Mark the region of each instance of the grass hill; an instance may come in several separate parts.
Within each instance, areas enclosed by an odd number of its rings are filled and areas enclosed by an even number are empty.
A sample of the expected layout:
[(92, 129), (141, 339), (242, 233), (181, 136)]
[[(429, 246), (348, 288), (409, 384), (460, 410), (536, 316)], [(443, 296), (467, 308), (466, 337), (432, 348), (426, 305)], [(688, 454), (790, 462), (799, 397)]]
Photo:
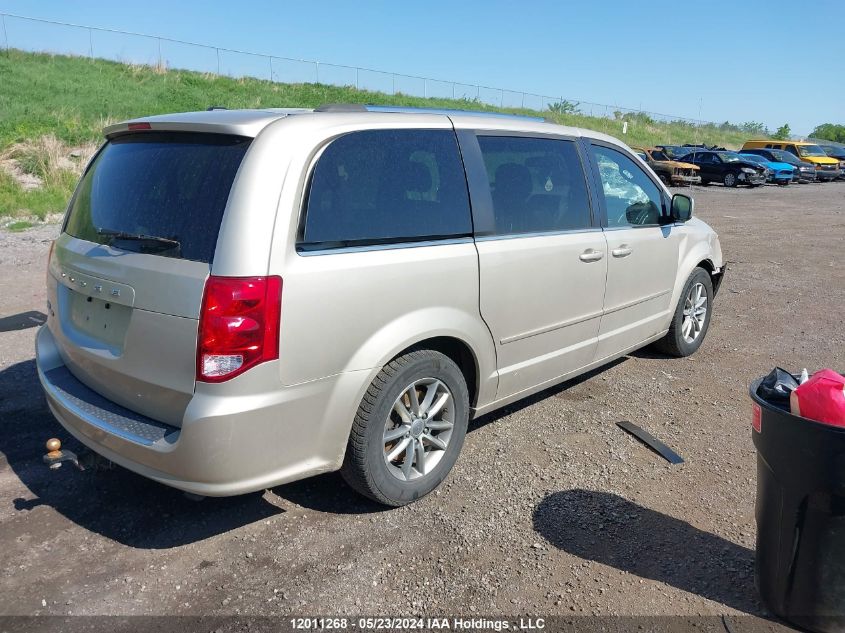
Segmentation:
[(107, 123), (134, 117), (178, 111), (203, 110), (212, 105), (231, 108), (312, 107), (326, 103), (364, 103), (483, 110), (543, 116), (560, 123), (601, 131), (624, 139), (628, 144), (646, 144), (700, 142), (738, 148), (748, 135), (725, 126), (708, 125), (695, 127), (683, 122), (657, 122), (645, 114), (627, 114), (628, 134), (622, 136), (622, 120), (587, 116), (579, 113), (558, 113), (494, 107), (474, 101), (412, 97), (315, 84), (284, 84), (255, 79), (239, 79), (189, 71), (171, 70), (76, 57), (39, 54), (11, 50), (0, 55), (0, 218), (32, 216), (39, 218), (62, 211), (82, 167), (101, 138), (101, 130)]

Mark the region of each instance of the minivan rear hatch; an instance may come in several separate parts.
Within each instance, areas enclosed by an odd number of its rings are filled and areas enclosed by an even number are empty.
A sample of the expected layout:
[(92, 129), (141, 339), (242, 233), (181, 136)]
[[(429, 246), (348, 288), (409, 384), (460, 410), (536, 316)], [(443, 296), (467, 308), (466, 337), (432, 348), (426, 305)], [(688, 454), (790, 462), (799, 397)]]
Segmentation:
[(179, 426), (195, 385), (197, 328), (204, 286), (214, 257), (220, 227), (233, 181), (251, 140), (244, 137), (216, 133), (143, 131), (117, 135), (103, 146), (85, 172), (71, 202), (63, 230), (54, 247), (49, 269), (57, 284), (49, 294), (55, 317), (48, 323), (70, 372), (80, 381), (118, 404), (157, 420)]

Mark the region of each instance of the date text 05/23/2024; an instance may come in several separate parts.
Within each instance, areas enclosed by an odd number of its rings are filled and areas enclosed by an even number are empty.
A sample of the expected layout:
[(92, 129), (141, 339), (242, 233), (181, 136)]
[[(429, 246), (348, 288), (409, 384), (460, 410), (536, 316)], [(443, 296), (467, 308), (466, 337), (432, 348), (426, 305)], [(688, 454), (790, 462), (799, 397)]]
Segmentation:
[(493, 631), (499, 632), (507, 630), (538, 631), (545, 629), (545, 620), (541, 618), (520, 618), (513, 620), (499, 618), (493, 619), (482, 618), (448, 617), (379, 617), (363, 618), (323, 617), (299, 617), (290, 619), (290, 625), (295, 630), (348, 630), (353, 629), (366, 631), (379, 630), (422, 630)]

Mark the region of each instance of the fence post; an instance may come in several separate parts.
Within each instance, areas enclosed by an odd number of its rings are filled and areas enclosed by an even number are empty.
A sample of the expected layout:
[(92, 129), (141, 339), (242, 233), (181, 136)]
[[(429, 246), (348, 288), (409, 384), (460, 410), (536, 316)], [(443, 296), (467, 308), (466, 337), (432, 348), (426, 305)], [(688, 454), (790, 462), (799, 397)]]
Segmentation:
[(94, 57), (93, 52), (93, 32), (91, 28), (88, 29), (89, 37), (89, 56), (92, 61)]
[(3, 34), (4, 36), (4, 42), (7, 55), (10, 50), (8, 35), (6, 27), (5, 16), (0, 13), (0, 21), (2, 21)]
[(320, 83), (319, 78), (319, 61), (315, 62), (315, 79), (316, 79), (315, 83), (319, 84)]
[(219, 48), (215, 48), (216, 53), (217, 65), (217, 75), (220, 76), (221, 69), (220, 58), (220, 53)]
[(270, 76), (269, 81), (272, 82), (274, 81), (273, 76), (273, 59), (271, 55), (269, 58)]
[(157, 38), (158, 48), (158, 63), (159, 69), (160, 71), (163, 67), (162, 51), (161, 46), (161, 37)]
[(355, 69), (355, 84), (356, 90), (360, 90), (359, 83), (359, 69), (357, 66)]

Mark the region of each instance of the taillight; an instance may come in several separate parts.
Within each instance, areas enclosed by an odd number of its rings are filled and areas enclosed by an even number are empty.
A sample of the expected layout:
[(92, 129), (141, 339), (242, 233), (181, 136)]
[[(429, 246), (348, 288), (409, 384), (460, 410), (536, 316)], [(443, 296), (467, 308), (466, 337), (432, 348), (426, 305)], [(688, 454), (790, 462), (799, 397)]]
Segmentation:
[(220, 382), (233, 378), (255, 365), (279, 358), (279, 335), (281, 312), (282, 279), (278, 276), (256, 277), (224, 277), (210, 276), (206, 281), (200, 316), (197, 346), (197, 380), (204, 382)]
[(137, 123), (128, 123), (128, 131), (152, 130), (150, 123), (146, 122), (141, 122)]

